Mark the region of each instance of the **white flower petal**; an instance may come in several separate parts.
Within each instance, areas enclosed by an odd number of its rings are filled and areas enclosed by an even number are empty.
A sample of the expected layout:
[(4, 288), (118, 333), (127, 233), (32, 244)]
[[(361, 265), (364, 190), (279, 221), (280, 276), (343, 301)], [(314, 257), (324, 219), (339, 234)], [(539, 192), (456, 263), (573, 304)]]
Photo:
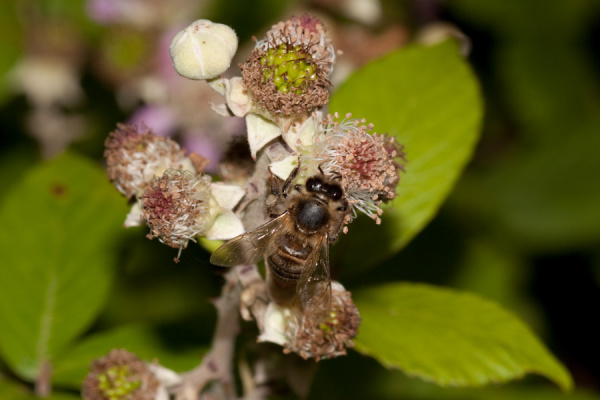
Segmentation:
[(298, 156), (291, 155), (280, 161), (274, 162), (269, 165), (269, 170), (275, 175), (281, 179), (285, 181), (290, 174), (298, 165)]
[(182, 382), (181, 376), (174, 371), (167, 368), (159, 364), (151, 363), (147, 363), (149, 369), (164, 386), (170, 386), (178, 384)]
[(230, 81), (226, 78), (218, 77), (219, 78), (215, 78), (207, 80), (207, 82), (210, 86), (211, 88), (217, 92), (222, 95), (225, 95), (227, 89), (228, 81)]
[(233, 115), (230, 110), (227, 106), (226, 104), (222, 103), (217, 104), (212, 102), (209, 102), (211, 109), (221, 116), (229, 117)]
[(290, 341), (285, 336), (285, 329), (287, 314), (289, 314), (289, 310), (279, 306), (271, 301), (267, 307), (264, 318), (264, 331), (258, 338), (258, 342), (270, 342), (278, 344), (282, 346)]
[(336, 281), (331, 281), (331, 287), (332, 291), (342, 292), (346, 291), (345, 290), (344, 286), (340, 283)]
[(262, 117), (255, 114), (249, 114), (246, 116), (246, 120), (248, 135), (248, 140), (252, 156), (255, 160), (258, 151), (269, 142), (282, 134), (282, 130), (275, 124)]
[(382, 13), (381, 5), (379, 0), (349, 0), (344, 2), (343, 3), (342, 8), (344, 13), (348, 16), (358, 21), (368, 25), (372, 25), (376, 23), (381, 19)]
[(208, 240), (227, 240), (235, 237), (245, 232), (245, 230), (241, 221), (232, 211), (225, 211), (217, 216), (214, 222), (205, 235)]
[(156, 393), (154, 400), (169, 400), (169, 396), (168, 392), (164, 386), (159, 386)]
[(143, 224), (142, 215), (142, 211), (141, 207), (140, 202), (135, 202), (129, 212), (124, 223), (124, 227), (128, 228), (131, 227), (140, 226)]
[(148, 368), (160, 382), (161, 384), (158, 388), (154, 400), (169, 400), (169, 395), (166, 387), (175, 385), (180, 384), (182, 380), (179, 374), (161, 365), (153, 363), (147, 363)]
[(311, 146), (313, 142), (313, 138), (316, 132), (315, 121), (314, 117), (310, 117), (302, 123), (297, 123), (291, 126), (289, 130), (283, 132), (283, 137), (284, 141), (288, 144), (293, 151), (297, 150), (299, 146), (302, 147), (307, 147)]
[(32, 103), (39, 107), (48, 107), (57, 105), (64, 106), (71, 106), (78, 103), (84, 96), (83, 91), (79, 83), (79, 78), (76, 70), (66, 61), (56, 57), (43, 57), (29, 56), (20, 60), (8, 76), (9, 81), (15, 89), (25, 94)]
[(248, 91), (241, 77), (233, 77), (226, 82), (226, 92), (225, 94), (228, 107), (235, 116), (244, 117), (249, 112), (252, 107), (252, 100), (248, 93)]
[(211, 192), (213, 196), (217, 202), (219, 206), (225, 209), (230, 210), (234, 208), (244, 196), (246, 192), (242, 187), (235, 185), (231, 185), (225, 184), (221, 182), (211, 183)]

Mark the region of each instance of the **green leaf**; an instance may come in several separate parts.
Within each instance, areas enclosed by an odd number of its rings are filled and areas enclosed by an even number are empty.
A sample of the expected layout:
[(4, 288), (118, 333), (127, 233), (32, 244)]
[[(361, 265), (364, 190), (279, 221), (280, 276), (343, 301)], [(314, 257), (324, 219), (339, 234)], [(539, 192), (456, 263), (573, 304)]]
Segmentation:
[(548, 377), (565, 390), (572, 388), (572, 381), (568, 372), (520, 320), (496, 304), (471, 294), (420, 284), (394, 283), (356, 291), (353, 296), (363, 319), (356, 342), (356, 349), (375, 358), (386, 367), (396, 367), (411, 375), (445, 386), (479, 386), (493, 382), (502, 382), (521, 377), (528, 373), (535, 373)]
[(0, 351), (8, 365), (23, 378), (33, 380), (43, 362), (51, 362), (54, 355), (89, 325), (104, 303), (110, 286), (115, 253), (112, 249), (116, 236), (120, 232), (126, 203), (111, 186), (100, 167), (79, 156), (66, 154), (54, 160), (34, 166), (7, 195), (0, 208), (0, 218), (2, 225), (0, 232), (0, 337)]
[(8, 2), (4, 4), (3, 11), (0, 15), (0, 46), (3, 50), (0, 53), (0, 104), (4, 103), (8, 96), (9, 80), (7, 73), (15, 64), (17, 58), (22, 51), (23, 41), (15, 39), (22, 37), (22, 30), (19, 24), (17, 9), (17, 2)]
[[(7, 400), (39, 400), (40, 398), (33, 393), (29, 388), (24, 387), (17, 383), (6, 380), (0, 379), (0, 399)], [(81, 397), (74, 394), (54, 391), (44, 400), (68, 400), (81, 399)]]
[(447, 196), (471, 155), (479, 133), (482, 114), (481, 100), (477, 83), (467, 63), (459, 54), (455, 43), (445, 42), (432, 47), (412, 46), (395, 52), (365, 67), (350, 77), (332, 97), (329, 108), (330, 112), (351, 113), (358, 118), (366, 118), (368, 123), (374, 123), (376, 132), (387, 132), (396, 137), (398, 142), (404, 145), (408, 161), (397, 190), (398, 195), (384, 212), (381, 226), (377, 226), (368, 218), (358, 219), (350, 226), (350, 234), (343, 237), (333, 249), (342, 265), (362, 264), (369, 267), (400, 249), (418, 233), (432, 217)]
[(135, 354), (142, 360), (151, 361), (158, 359), (161, 365), (179, 372), (189, 370), (198, 365), (201, 360), (201, 356), (207, 351), (200, 348), (176, 352), (167, 348), (149, 327), (136, 325), (117, 328), (113, 330), (96, 334), (84, 340), (73, 348), (57, 357), (54, 364), (53, 377), (54, 384), (78, 388), (89, 371), (89, 366), (92, 361), (105, 355), (113, 348), (123, 348)]
[(30, 399), (34, 396), (28, 391), (28, 389), (16, 383), (0, 378), (0, 399), (21, 400)]

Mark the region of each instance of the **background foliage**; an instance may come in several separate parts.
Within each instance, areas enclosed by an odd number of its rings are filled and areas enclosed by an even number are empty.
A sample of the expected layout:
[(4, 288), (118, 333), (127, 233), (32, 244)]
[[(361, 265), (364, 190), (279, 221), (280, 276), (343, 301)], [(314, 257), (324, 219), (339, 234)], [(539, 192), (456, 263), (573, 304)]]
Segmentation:
[[(395, 51), (391, 45), (379, 54), (364, 55), (354, 68), (391, 51), (381, 61), (372, 61), (335, 88), (330, 109), (373, 121), (377, 132), (390, 132), (406, 145), (409, 163), (395, 205), (384, 213), (382, 227), (360, 218), (351, 225), (349, 234), (333, 247), (333, 275), (351, 290), (365, 320), (354, 351), (342, 358), (320, 363), (310, 398), (451, 399), (559, 399), (565, 396), (547, 380), (533, 376), (499, 386), (445, 389), (404, 374), (455, 387), (505, 381), (535, 371), (565, 388), (570, 386), (569, 370), (578, 389), (569, 398), (595, 400), (600, 383), (593, 307), (598, 303), (600, 268), (599, 148), (600, 4), (593, 0), (568, 1), (382, 1), (383, 19), (373, 26), (354, 22), (329, 3), (263, 0), (253, 2), (229, 0), (208, 2), (185, 18), (189, 21), (202, 17), (233, 25), (243, 44), (281, 18), (308, 7), (326, 17), (349, 60), (356, 56), (357, 42), (344, 49), (344, 39), (358, 28), (375, 43), (385, 42), (387, 32), (396, 32), (395, 48), (417, 40), (426, 29), (441, 21), (451, 22), (469, 37), (472, 50), (465, 64), (454, 40), (431, 47), (414, 45)], [(169, 20), (157, 26), (99, 23), (90, 12), (91, 1), (11, 1), (0, 16), (0, 128), (2, 133), (0, 159), (0, 340), (0, 398), (31, 398), (29, 388), (47, 361), (53, 368), (54, 399), (75, 398), (87, 364), (113, 347), (125, 346), (147, 360), (155, 357), (179, 372), (196, 365), (209, 344), (216, 314), (207, 300), (218, 294), (221, 279), (199, 245), (185, 250), (181, 264), (173, 264), (173, 250), (145, 238), (143, 229), (122, 230), (121, 224), (127, 209), (124, 199), (109, 185), (102, 169), (102, 142), (116, 122), (128, 120), (144, 104), (122, 100), (135, 77), (148, 71), (148, 52), (159, 50), (157, 30), (168, 31)], [(51, 54), (73, 60), (83, 95), (79, 101), (45, 104), (15, 85), (15, 68), (24, 58)], [(73, 126), (67, 117), (83, 118), (82, 131), (61, 155), (47, 156), (48, 143), (36, 136), (32, 115), (50, 110), (63, 118), (57, 135)], [(41, 26), (66, 26), (70, 34), (39, 36)], [(436, 341), (457, 345), (438, 349)]]

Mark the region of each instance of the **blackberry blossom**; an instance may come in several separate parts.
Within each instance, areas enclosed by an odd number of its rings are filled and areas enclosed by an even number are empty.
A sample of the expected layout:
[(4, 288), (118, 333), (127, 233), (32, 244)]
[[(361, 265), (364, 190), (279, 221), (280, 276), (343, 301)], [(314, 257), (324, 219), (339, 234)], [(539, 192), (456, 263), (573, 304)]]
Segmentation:
[(211, 214), (209, 205), (211, 200), (210, 177), (206, 175), (195, 175), (188, 171), (168, 170), (160, 177), (154, 179), (141, 198), (142, 216), (150, 228), (150, 232), (147, 236), (151, 239), (157, 237), (163, 243), (180, 250), (186, 248), (190, 240), (195, 241), (194, 236), (199, 235), (204, 235), (214, 220)]
[(107, 162), (107, 171), (109, 179), (113, 182), (117, 189), (128, 198), (140, 196), (155, 176), (160, 176), (166, 169), (178, 169), (197, 172), (191, 159), (184, 154), (177, 143), (168, 138), (159, 137), (150, 129), (143, 124), (139, 126), (128, 124), (118, 124), (116, 130), (110, 133), (105, 142), (105, 155)]
[(330, 312), (326, 321), (318, 322), (309, 314), (303, 313), (299, 310), (279, 306), (274, 303), (270, 303), (265, 314), (264, 331), (259, 337), (259, 341), (267, 341), (279, 344), (283, 347), (284, 353), (296, 353), (305, 359), (314, 358), (318, 360), (332, 358), (346, 354), (346, 348), (353, 347), (353, 339), (357, 335), (361, 320), (358, 309), (351, 298), (351, 293), (345, 290), (343, 286), (337, 282), (332, 282), (332, 299)]
[(275, 24), (267, 33), (265, 38), (257, 43), (253, 52), (246, 62), (240, 66), (244, 83), (259, 107), (267, 111), (274, 117), (297, 115), (308, 115), (316, 108), (325, 105), (328, 101), (328, 76), (332, 69), (336, 57), (330, 40), (325, 35), (325, 28), (319, 19), (308, 15), (293, 17), (288, 21)]
[(330, 114), (319, 122), (313, 140), (312, 148), (304, 149), (301, 161), (318, 168), (330, 176), (339, 176), (352, 209), (351, 219), (355, 218), (358, 211), (365, 213), (380, 224), (382, 211), (380, 206), (382, 202), (395, 198), (395, 188), (400, 178), (399, 172), (405, 170), (402, 161), (406, 161), (402, 146), (395, 142), (395, 138), (386, 135), (368, 134), (373, 128), (373, 124), (365, 125), (365, 119), (352, 119), (350, 113), (346, 114), (345, 118), (339, 121), (339, 116), (336, 112), (334, 116)]
[(160, 382), (149, 368), (147, 364), (143, 362), (134, 354), (122, 349), (114, 349), (107, 355), (94, 361), (90, 367), (91, 371), (84, 380), (82, 386), (82, 399), (87, 400), (154, 400), (160, 386)]

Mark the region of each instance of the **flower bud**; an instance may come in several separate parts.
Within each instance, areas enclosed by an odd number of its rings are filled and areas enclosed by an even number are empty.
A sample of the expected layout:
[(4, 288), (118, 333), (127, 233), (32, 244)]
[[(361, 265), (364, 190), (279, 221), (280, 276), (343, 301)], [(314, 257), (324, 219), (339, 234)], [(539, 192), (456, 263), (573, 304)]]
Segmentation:
[(185, 78), (200, 80), (215, 78), (227, 70), (237, 49), (238, 41), (236, 34), (229, 26), (212, 22), (208, 20), (197, 20), (174, 37), (170, 46), (170, 53), (176, 72)]

